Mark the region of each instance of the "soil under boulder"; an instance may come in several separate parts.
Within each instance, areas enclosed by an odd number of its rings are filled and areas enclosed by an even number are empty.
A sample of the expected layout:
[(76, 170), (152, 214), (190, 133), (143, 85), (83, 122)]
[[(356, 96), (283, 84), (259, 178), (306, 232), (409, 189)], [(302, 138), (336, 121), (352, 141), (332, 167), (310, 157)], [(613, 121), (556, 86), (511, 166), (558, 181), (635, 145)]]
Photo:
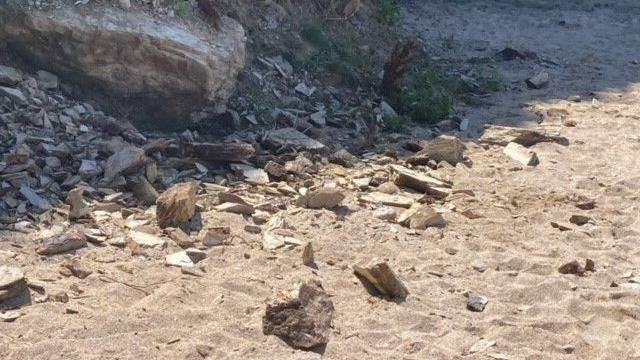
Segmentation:
[(0, 45), (38, 67), (57, 74), (66, 82), (104, 102), (103, 106), (112, 107), (116, 104), (135, 104), (128, 115), (142, 125), (147, 121), (152, 121), (155, 127), (179, 128), (194, 108), (199, 106), (224, 104), (233, 91), (237, 75), (245, 64), (245, 32), (239, 23), (227, 17), (221, 18), (219, 31), (207, 30), (185, 25), (173, 19), (157, 19), (144, 11), (124, 10), (107, 6), (64, 7), (54, 10), (39, 10), (23, 6), (24, 1), (9, 0), (0, 7)]

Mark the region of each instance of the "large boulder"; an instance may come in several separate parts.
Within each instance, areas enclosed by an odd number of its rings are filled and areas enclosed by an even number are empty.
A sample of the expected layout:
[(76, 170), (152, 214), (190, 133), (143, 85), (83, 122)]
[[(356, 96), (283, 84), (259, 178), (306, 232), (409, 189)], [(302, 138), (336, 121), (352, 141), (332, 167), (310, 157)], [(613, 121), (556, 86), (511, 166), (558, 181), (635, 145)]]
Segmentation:
[(201, 26), (188, 25), (180, 20), (155, 18), (146, 12), (131, 9), (125, 10), (104, 5), (72, 6), (46, 10), (31, 9), (21, 0), (5, 0), (0, 7), (0, 44), (38, 67), (57, 74), (67, 83), (71, 84), (85, 95), (92, 94), (95, 100), (104, 100), (104, 106), (128, 110), (130, 116), (141, 124), (152, 119), (155, 127), (163, 124), (178, 128), (195, 107), (207, 105), (214, 106), (224, 104), (233, 91), (237, 75), (244, 66), (246, 36), (242, 26), (234, 20), (226, 17), (221, 19), (218, 31)]

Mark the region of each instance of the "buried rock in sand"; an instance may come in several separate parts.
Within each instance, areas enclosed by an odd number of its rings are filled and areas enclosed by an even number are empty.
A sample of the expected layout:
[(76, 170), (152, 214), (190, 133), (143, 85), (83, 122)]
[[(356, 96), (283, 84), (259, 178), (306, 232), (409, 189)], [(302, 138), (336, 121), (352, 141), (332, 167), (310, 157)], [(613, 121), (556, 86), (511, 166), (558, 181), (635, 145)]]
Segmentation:
[(331, 324), (334, 312), (334, 306), (331, 300), (324, 290), (319, 282), (312, 280), (304, 283), (291, 295), (271, 302), (267, 304), (266, 311), (262, 322), (264, 335), (276, 335), (294, 348), (303, 349), (311, 349), (328, 344)]
[(388, 298), (404, 301), (409, 294), (408, 290), (401, 280), (396, 275), (386, 262), (374, 263), (363, 266), (353, 265), (354, 273), (371, 294), (378, 294)]

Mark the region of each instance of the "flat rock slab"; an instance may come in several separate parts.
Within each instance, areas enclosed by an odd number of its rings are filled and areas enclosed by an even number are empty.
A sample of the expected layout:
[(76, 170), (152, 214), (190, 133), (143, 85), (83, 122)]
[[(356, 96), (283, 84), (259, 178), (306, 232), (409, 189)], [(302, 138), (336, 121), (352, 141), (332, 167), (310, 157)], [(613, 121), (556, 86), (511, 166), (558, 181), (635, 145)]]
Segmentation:
[(417, 165), (426, 165), (429, 160), (432, 160), (436, 162), (445, 161), (453, 165), (464, 160), (464, 153), (466, 146), (457, 138), (453, 136), (441, 135), (426, 144), (423, 149), (407, 160), (407, 162)]
[(148, 248), (163, 249), (167, 245), (165, 240), (157, 236), (150, 234), (142, 232), (136, 231), (131, 231), (128, 235), (128, 239), (143, 248)]
[(322, 188), (308, 193), (302, 196), (297, 199), (297, 205), (308, 208), (313, 209), (332, 209), (340, 205), (341, 202), (345, 199), (345, 195), (338, 189)]
[(534, 129), (517, 128), (504, 126), (490, 125), (486, 125), (483, 134), (479, 140), (483, 143), (505, 146), (512, 142), (528, 147), (541, 142), (555, 142), (566, 146), (570, 141), (565, 137), (561, 136), (559, 128), (551, 127), (541, 127)]
[(416, 199), (404, 196), (398, 195), (393, 195), (380, 192), (373, 192), (371, 193), (364, 194), (359, 197), (359, 201), (361, 202), (373, 204), (380, 204), (388, 206), (398, 207), (405, 208), (410, 208), (416, 201)]
[(379, 262), (381, 263), (371, 262), (373, 263), (362, 265), (357, 265), (353, 266), (354, 274), (360, 279), (363, 284), (369, 291), (374, 293), (376, 292), (385, 297), (404, 301), (409, 294), (409, 292), (404, 284), (386, 262)]
[(302, 284), (291, 296), (272, 301), (267, 305), (265, 314), (263, 318), (263, 334), (268, 335), (276, 335), (293, 347), (300, 349), (312, 349), (327, 344), (329, 340), (333, 315), (335, 311), (333, 303), (318, 281), (309, 281)]
[(136, 170), (143, 165), (147, 158), (143, 149), (133, 146), (129, 146), (119, 151), (108, 158), (105, 167), (104, 175), (105, 181), (112, 181), (117, 176), (123, 174), (127, 174), (132, 171)]
[(16, 69), (9, 67), (0, 65), (0, 86), (14, 86), (22, 80), (22, 73)]
[(77, 228), (73, 228), (64, 233), (44, 239), (41, 246), (36, 249), (37, 254), (42, 255), (53, 255), (78, 249), (86, 246), (87, 244), (86, 236), (83, 231)]
[(5, 96), (7, 97), (14, 102), (19, 105), (24, 105), (27, 103), (27, 99), (24, 94), (21, 90), (7, 87), (0, 86), (0, 96)]
[(293, 128), (284, 128), (280, 129), (274, 130), (268, 133), (265, 141), (275, 148), (283, 148), (289, 146), (297, 149), (318, 152), (326, 150), (326, 146), (318, 141), (313, 139)]
[(0, 266), (0, 290), (9, 288), (14, 286), (20, 282), (24, 280), (24, 274), (21, 269), (11, 266)]
[[(224, 104), (233, 91), (237, 75), (245, 63), (245, 32), (239, 23), (227, 17), (220, 18), (219, 31), (206, 32), (170, 19), (159, 21), (151, 14), (133, 9), (124, 10), (105, 6), (65, 6), (59, 9), (40, 10), (24, 6), (23, 0), (6, 0), (0, 8), (0, 41), (8, 44), (10, 50), (26, 57), (40, 68), (59, 75), (62, 79), (88, 89), (98, 89), (120, 102), (135, 104), (134, 117), (142, 117), (153, 122), (156, 127), (161, 121), (168, 121), (175, 125), (183, 125), (193, 107), (208, 104)], [(96, 95), (96, 100), (106, 100)]]
[(505, 147), (503, 151), (505, 155), (525, 166), (536, 166), (539, 164), (539, 160), (537, 154), (533, 151), (515, 142), (511, 142)]
[(246, 160), (255, 155), (255, 149), (251, 144), (245, 143), (186, 143), (182, 145), (183, 156), (199, 158), (208, 161), (214, 161), (237, 162)]

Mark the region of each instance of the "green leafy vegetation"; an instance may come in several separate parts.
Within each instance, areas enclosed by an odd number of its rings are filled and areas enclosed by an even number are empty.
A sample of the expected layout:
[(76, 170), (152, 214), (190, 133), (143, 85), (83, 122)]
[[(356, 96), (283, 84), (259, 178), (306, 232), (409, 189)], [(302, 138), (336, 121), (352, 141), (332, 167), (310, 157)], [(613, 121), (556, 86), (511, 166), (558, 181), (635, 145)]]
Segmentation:
[(394, 25), (398, 22), (399, 18), (399, 9), (397, 4), (395, 0), (375, 0), (375, 5), (376, 5), (379, 18), (380, 22), (387, 25)]
[(173, 10), (176, 17), (183, 18), (188, 18), (193, 16), (194, 12), (193, 8), (191, 4), (188, 0), (167, 0), (167, 5)]
[[(453, 95), (457, 93), (458, 89), (456, 83), (445, 79), (436, 68), (425, 63), (418, 63), (409, 74), (402, 89), (389, 97), (388, 100), (391, 106), (400, 114), (399, 119), (390, 119), (391, 126), (396, 126), (395, 123), (408, 119), (423, 124), (432, 124), (445, 119), (449, 117), (451, 108)], [(389, 126), (388, 120), (386, 118), (385, 123)]]

